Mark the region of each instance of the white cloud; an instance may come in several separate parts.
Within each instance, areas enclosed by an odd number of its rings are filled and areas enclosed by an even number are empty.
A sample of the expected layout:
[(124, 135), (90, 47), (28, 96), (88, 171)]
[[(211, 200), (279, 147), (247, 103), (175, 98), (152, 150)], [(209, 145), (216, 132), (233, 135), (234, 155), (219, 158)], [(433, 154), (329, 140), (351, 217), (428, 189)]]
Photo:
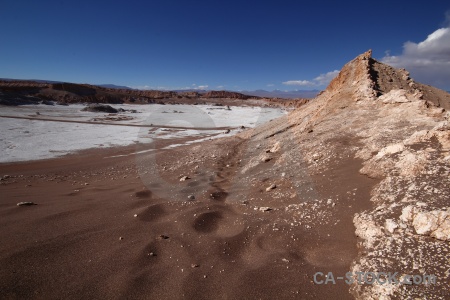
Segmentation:
[(226, 87), (222, 85), (220, 85), (215, 88), (219, 89), (223, 89)]
[[(409, 71), (412, 77), (419, 82), (429, 84), (446, 89), (450, 89), (450, 25), (446, 28), (440, 28), (429, 35), (423, 42), (416, 43), (409, 41), (403, 44), (403, 53), (397, 56), (387, 53), (381, 61), (397, 68), (404, 68)], [(447, 19), (450, 16), (447, 12)]]
[(267, 87), (273, 87), (275, 85), (273, 84), (267, 84)]
[(132, 89), (145, 90), (149, 90), (153, 88), (147, 85), (143, 85), (145, 86), (131, 86)]
[(323, 74), (321, 74), (312, 80), (293, 80), (282, 82), (282, 84), (287, 85), (297, 86), (310, 87), (318, 87), (327, 86), (332, 79), (336, 77), (339, 73), (339, 71), (338, 70), (334, 70)]
[(331, 81), (333, 79), (338, 75), (340, 71), (338, 70), (333, 70), (335, 71), (331, 71), (324, 74), (320, 74), (318, 77), (314, 78), (314, 82), (315, 82), (320, 86), (324, 86), (328, 85)]
[(281, 83), (285, 85), (304, 86), (310, 86), (314, 85), (314, 82), (306, 80), (292, 80), (283, 82)]
[(208, 85), (200, 85), (198, 86), (194, 89), (205, 90), (208, 88)]

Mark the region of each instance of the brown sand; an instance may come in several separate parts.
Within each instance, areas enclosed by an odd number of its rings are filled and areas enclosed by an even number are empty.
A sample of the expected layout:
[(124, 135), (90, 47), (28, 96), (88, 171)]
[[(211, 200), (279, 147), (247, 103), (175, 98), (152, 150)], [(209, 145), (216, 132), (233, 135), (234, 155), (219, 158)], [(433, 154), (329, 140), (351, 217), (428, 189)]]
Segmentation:
[[(193, 173), (191, 167), (178, 163), (175, 169), (167, 169), (166, 178), (173, 178), (174, 185), (185, 185), (181, 192), (185, 198), (175, 198), (167, 186), (162, 187), (149, 181), (136, 166), (135, 147), (96, 150), (51, 160), (0, 165), (1, 173), (12, 176), (0, 184), (0, 234), (2, 241), (0, 249), (0, 298), (5, 299), (104, 299), (117, 298), (164, 299), (350, 299), (349, 286), (340, 280), (336, 284), (318, 285), (313, 283), (313, 274), (333, 272), (337, 276), (344, 276), (357, 254), (352, 218), (354, 213), (368, 206), (369, 192), (374, 181), (358, 174), (360, 162), (349, 159), (336, 164), (326, 175), (313, 176), (321, 198), (340, 196), (344, 202), (334, 209), (333, 217), (340, 221), (334, 226), (317, 224), (311, 229), (282, 223), (285, 204), (302, 202), (301, 195), (287, 200), (271, 199), (265, 191), (266, 182), (261, 182), (259, 189), (249, 188), (246, 198), (265, 197), (264, 205), (275, 209), (268, 212), (255, 211), (251, 205), (229, 200), (240, 193), (230, 184), (239, 170), (239, 154), (243, 147), (242, 141), (236, 137), (220, 143), (221, 149), (232, 154), (224, 160), (220, 157), (210, 164), (206, 159), (197, 172)], [(202, 156), (199, 152), (193, 153), (193, 145), (158, 152), (158, 166), (175, 164), (177, 157)], [(206, 194), (197, 193), (195, 201), (186, 201), (191, 189), (207, 189)], [(183, 174), (195, 174), (195, 178), (180, 183), (178, 177)], [(37, 206), (15, 206), (20, 201), (33, 201)], [(357, 194), (350, 198), (347, 192), (358, 186)], [(200, 171), (208, 168), (216, 175), (211, 177)], [(204, 150), (214, 143), (206, 142)]]

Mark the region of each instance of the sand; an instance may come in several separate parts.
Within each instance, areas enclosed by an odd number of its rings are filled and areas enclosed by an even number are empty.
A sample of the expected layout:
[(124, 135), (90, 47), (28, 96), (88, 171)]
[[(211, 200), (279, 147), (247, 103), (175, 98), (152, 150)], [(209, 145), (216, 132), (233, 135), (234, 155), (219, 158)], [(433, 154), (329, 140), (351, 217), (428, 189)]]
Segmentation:
[[(357, 162), (349, 161), (335, 167), (326, 178), (320, 175), (314, 177), (322, 198), (342, 196), (355, 185), (359, 187), (357, 199), (347, 198), (352, 207), (340, 202), (338, 207), (323, 208), (324, 212), (332, 208), (338, 223), (334, 226), (320, 226), (306, 227), (283, 222), (286, 217), (285, 206), (302, 202), (302, 197), (280, 200), (265, 191), (266, 181), (258, 183), (259, 188), (242, 188), (233, 183), (238, 173), (244, 145), (238, 136), (224, 140), (205, 142), (202, 146), (186, 145), (171, 149), (163, 149), (172, 141), (162, 140), (156, 144), (93, 150), (54, 159), (0, 165), (1, 173), (11, 176), (1, 182), (0, 216), (0, 235), (3, 241), (0, 247), (0, 291), (2, 299), (99, 298), (176, 299), (318, 299), (332, 298), (350, 299), (349, 286), (341, 281), (336, 284), (318, 285), (313, 282), (313, 275), (317, 272), (345, 275), (357, 253), (352, 216), (366, 205), (370, 188), (375, 182), (362, 176), (355, 175), (360, 167)], [(199, 168), (176, 159), (208, 157), (195, 163)], [(220, 149), (216, 157), (209, 159), (209, 152), (214, 147)], [(33, 201), (36, 206), (16, 206), (20, 201)], [(145, 165), (145, 159), (156, 157), (156, 165)], [(153, 152), (134, 154), (146, 147), (153, 148)], [(179, 176), (189, 174), (192, 178), (180, 183)], [(346, 178), (345, 182), (335, 185), (332, 178)], [(263, 204), (273, 210), (267, 211), (258, 210)], [(195, 193), (195, 200), (186, 199), (190, 193)], [(247, 197), (239, 198), (244, 190)], [(156, 174), (153, 181), (149, 174)], [(157, 166), (150, 170), (145, 166)]]

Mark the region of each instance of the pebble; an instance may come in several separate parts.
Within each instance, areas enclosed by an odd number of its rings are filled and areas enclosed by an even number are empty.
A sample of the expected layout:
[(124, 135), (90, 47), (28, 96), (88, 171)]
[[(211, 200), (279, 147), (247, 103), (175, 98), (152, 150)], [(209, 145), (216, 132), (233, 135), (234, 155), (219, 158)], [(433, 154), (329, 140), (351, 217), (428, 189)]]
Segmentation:
[(185, 181), (192, 178), (189, 177), (187, 176), (182, 176), (180, 179), (180, 181)]
[(197, 264), (191, 264), (191, 267), (193, 268), (197, 268), (200, 266)]
[(277, 186), (274, 184), (273, 184), (268, 187), (266, 189), (267, 192), (271, 190), (276, 188)]
[(134, 217), (138, 217), (138, 214), (134, 214)]
[(269, 207), (260, 207), (259, 210), (264, 212), (273, 210)]
[(119, 240), (123, 240), (123, 237), (119, 237)]
[(190, 195), (189, 194), (188, 199), (193, 200), (195, 199), (195, 196), (194, 195)]
[(17, 206), (26, 206), (37, 205), (33, 202), (21, 202), (17, 203)]

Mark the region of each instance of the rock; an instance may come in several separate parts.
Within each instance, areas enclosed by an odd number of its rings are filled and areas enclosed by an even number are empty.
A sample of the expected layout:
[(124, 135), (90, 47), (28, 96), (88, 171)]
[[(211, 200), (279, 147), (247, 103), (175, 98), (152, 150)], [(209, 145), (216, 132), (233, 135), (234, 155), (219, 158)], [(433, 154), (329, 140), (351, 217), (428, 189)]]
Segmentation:
[(201, 267), (197, 264), (191, 264), (192, 269), (193, 268), (196, 268)]
[(380, 98), (378, 99), (384, 103), (404, 103), (411, 102), (410, 97), (412, 97), (412, 96), (408, 94), (406, 90), (402, 89), (396, 89), (390, 91), (386, 94), (383, 95), (379, 97)]
[(119, 237), (119, 240), (123, 240), (124, 238), (123, 237)]
[(187, 176), (182, 176), (180, 179), (180, 181), (185, 181), (192, 178), (189, 177)]
[(398, 224), (392, 219), (386, 219), (385, 224), (385, 228), (388, 232), (392, 233), (394, 232), (397, 227), (398, 229)]
[(315, 161), (319, 160), (322, 156), (321, 154), (317, 153), (316, 153), (312, 155), (312, 159)]
[(271, 158), (266, 156), (262, 158), (263, 163), (264, 162), (268, 162), (271, 161)]
[(138, 214), (134, 214), (134, 217), (138, 217)]
[(193, 195), (189, 195), (188, 198), (190, 200), (195, 200), (195, 196)]
[(272, 190), (276, 188), (277, 186), (274, 184), (273, 184), (268, 187), (266, 189), (267, 192)]
[(230, 133), (230, 129), (228, 129), (223, 132), (225, 134), (226, 134)]
[(393, 144), (386, 147), (380, 150), (376, 156), (377, 159), (381, 158), (386, 155), (390, 154), (394, 154), (400, 152), (402, 152), (405, 148), (406, 147), (402, 144), (400, 143), (398, 144)]
[(276, 143), (275, 143), (271, 149), (269, 151), (270, 153), (274, 153), (279, 151), (281, 147), (279, 142), (278, 142)]
[(450, 241), (450, 217), (448, 214), (446, 218), (435, 231), (431, 233), (431, 236), (437, 239), (445, 241)]
[(114, 108), (109, 105), (99, 104), (89, 104), (88, 106), (82, 109), (82, 111), (97, 112), (114, 113), (118, 113), (118, 110)]
[(10, 177), (10, 175), (5, 175), (1, 178), (4, 180), (11, 178)]
[(414, 228), (415, 228), (417, 234), (428, 235), (432, 232), (436, 230), (438, 227), (438, 216), (432, 212), (420, 212), (414, 217), (413, 224)]
[(400, 221), (401, 220), (406, 223), (411, 223), (414, 217), (416, 212), (416, 208), (414, 206), (410, 205), (402, 209), (402, 213), (400, 217)]
[(153, 252), (151, 252), (147, 255), (150, 256), (155, 256), (157, 255)]
[(17, 206), (28, 206), (37, 205), (33, 202), (21, 202), (17, 203)]
[(272, 209), (269, 207), (259, 207), (259, 210), (263, 212), (271, 211)]
[(160, 235), (159, 235), (158, 239), (162, 240), (169, 239), (169, 236), (167, 236), (162, 234)]

